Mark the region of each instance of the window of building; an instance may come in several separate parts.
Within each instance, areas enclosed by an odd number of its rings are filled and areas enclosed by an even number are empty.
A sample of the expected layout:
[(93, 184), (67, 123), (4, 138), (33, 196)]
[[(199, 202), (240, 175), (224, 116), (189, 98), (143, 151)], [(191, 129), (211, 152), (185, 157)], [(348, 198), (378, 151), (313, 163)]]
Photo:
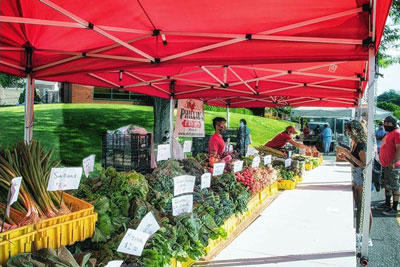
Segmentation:
[(96, 100), (100, 100), (121, 101), (127, 101), (142, 102), (146, 102), (151, 101), (152, 97), (144, 95), (131, 92), (125, 90), (121, 90), (108, 88), (98, 87), (94, 87), (93, 92), (93, 99)]

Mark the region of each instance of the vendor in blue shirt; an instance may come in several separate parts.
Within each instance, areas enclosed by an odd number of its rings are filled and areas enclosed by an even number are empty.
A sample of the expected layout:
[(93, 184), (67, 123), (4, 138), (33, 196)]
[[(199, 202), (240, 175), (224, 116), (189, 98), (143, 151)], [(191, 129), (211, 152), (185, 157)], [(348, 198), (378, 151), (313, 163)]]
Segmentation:
[(329, 153), (331, 141), (332, 141), (332, 131), (326, 123), (322, 132), (322, 138), (323, 142), (324, 150), (325, 153)]
[(384, 137), (387, 133), (384, 129), (384, 127), (383, 122), (379, 122), (379, 129), (375, 132), (375, 136), (377, 141), (377, 145), (378, 153), (380, 152), (381, 144)]

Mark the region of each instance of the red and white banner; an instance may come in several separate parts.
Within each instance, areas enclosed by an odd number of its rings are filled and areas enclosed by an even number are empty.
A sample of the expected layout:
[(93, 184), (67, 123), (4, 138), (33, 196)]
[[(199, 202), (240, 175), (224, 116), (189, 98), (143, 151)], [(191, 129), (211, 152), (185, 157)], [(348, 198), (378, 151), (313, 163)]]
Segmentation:
[(189, 99), (178, 99), (178, 109), (176, 123), (175, 127), (174, 136), (185, 137), (204, 137), (204, 121), (203, 102), (199, 100)]

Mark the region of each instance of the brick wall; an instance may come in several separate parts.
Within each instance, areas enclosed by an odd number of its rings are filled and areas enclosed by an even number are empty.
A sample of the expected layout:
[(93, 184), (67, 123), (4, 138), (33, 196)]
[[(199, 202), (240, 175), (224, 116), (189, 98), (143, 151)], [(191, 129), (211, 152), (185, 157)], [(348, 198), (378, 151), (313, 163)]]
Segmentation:
[(151, 103), (136, 102), (138, 103), (131, 101), (116, 101), (98, 100), (94, 100), (93, 97), (93, 86), (87, 86), (75, 84), (72, 84), (72, 103), (89, 103), (110, 104), (123, 104), (127, 105), (134, 104), (143, 105), (149, 104)]

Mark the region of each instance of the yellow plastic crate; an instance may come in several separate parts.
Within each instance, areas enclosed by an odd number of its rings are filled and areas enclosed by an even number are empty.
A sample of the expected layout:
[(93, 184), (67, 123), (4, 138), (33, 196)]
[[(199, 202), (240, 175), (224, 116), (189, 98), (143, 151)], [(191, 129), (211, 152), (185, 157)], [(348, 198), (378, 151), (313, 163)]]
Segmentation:
[(263, 190), (259, 192), (259, 195), (260, 203), (264, 202), (266, 198), (270, 196), (271, 194), (271, 186), (267, 186), (267, 187), (263, 189)]
[(233, 215), (225, 221), (223, 227), (225, 231), (226, 231), (228, 235), (232, 233), (236, 228), (236, 227), (238, 224), (238, 218), (234, 215)]
[(303, 177), (297, 176), (294, 178), (296, 179), (296, 183), (299, 183), (303, 181)]
[(305, 170), (308, 171), (312, 170), (313, 168), (313, 163), (311, 162), (307, 163), (305, 165)]
[(295, 189), (296, 185), (296, 182), (289, 180), (284, 180), (280, 181), (280, 183), (279, 188), (285, 190), (290, 190)]
[(248, 210), (246, 212), (246, 218), (258, 207), (260, 206), (260, 200), (258, 195), (253, 196), (249, 201), (248, 204)]
[(10, 230), (0, 234), (0, 265), (5, 265), (9, 258), (19, 254), (32, 251), (33, 242), (35, 239), (36, 232), (33, 225), (28, 225), (30, 226), (25, 226), (17, 228), (13, 230)]
[(279, 182), (275, 182), (275, 183), (271, 185), (271, 195), (276, 194), (279, 190)]
[(82, 241), (93, 236), (97, 219), (97, 213), (94, 213), (94, 209), (93, 205), (72, 196), (68, 194), (64, 193), (64, 201), (71, 210), (71, 213), (44, 220), (34, 225), (37, 233), (35, 240), (35, 249), (48, 248), (56, 249), (64, 245), (71, 245), (78, 241)]
[(189, 259), (189, 260), (185, 262), (179, 262), (178, 260), (176, 266), (179, 267), (187, 267), (191, 266), (198, 261), (191, 259)]

